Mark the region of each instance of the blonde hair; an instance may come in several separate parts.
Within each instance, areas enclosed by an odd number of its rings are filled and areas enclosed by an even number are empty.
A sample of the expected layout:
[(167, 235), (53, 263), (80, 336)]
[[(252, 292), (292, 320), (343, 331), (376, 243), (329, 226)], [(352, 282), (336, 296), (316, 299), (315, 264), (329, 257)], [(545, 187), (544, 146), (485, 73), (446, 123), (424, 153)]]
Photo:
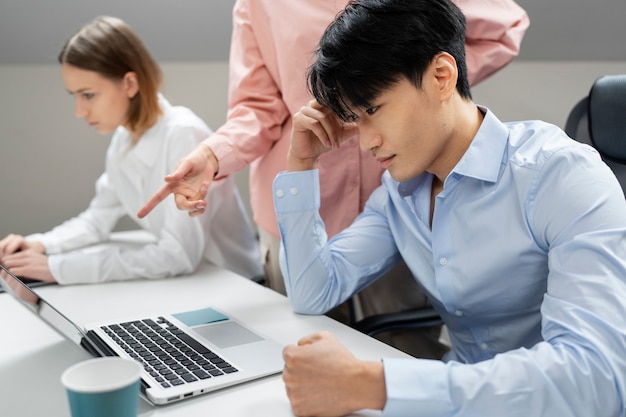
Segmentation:
[(97, 72), (104, 77), (115, 81), (122, 80), (127, 72), (134, 72), (137, 78), (138, 92), (131, 100), (125, 125), (132, 131), (144, 132), (155, 123), (162, 112), (158, 103), (158, 94), (162, 81), (162, 73), (160, 68), (137, 35), (125, 22), (118, 18), (106, 16), (96, 18), (90, 23), (84, 26), (66, 42), (58, 57), (59, 64), (65, 63), (85, 70)]

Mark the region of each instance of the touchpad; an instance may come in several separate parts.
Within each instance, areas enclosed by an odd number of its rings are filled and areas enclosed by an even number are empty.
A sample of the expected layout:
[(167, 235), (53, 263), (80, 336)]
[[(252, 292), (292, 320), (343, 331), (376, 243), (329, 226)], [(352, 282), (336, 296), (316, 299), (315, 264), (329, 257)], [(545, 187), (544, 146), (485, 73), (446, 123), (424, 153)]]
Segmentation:
[(227, 321), (228, 322), (216, 323), (209, 325), (193, 327), (194, 331), (198, 332), (202, 336), (220, 348), (226, 348), (264, 340), (261, 337), (235, 322)]

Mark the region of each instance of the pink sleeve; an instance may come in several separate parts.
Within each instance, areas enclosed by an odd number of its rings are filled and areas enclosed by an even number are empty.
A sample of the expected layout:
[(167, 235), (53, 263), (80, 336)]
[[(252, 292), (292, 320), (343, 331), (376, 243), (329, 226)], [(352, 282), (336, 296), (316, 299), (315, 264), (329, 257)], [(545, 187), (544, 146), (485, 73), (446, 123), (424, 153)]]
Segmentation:
[(466, 40), (466, 60), (468, 68), (468, 74), (470, 85), (475, 85), (507, 65), (518, 55), (523, 37), (529, 25), (529, 18), (525, 10), (511, 0), (453, 0), (466, 16), (467, 25)]
[(229, 105), (226, 123), (222, 126), (210, 137), (203, 142), (213, 150), (220, 162), (218, 178), (229, 175), (244, 168), (260, 156), (265, 155), (280, 137), (283, 125), (290, 115), (283, 101), (279, 86), (277, 86), (263, 57), (259, 45), (271, 47), (272, 43), (257, 38), (258, 34), (254, 33), (250, 22), (250, 18), (244, 7), (239, 8), (236, 4), (233, 14), (233, 31), (231, 43), (229, 66)]

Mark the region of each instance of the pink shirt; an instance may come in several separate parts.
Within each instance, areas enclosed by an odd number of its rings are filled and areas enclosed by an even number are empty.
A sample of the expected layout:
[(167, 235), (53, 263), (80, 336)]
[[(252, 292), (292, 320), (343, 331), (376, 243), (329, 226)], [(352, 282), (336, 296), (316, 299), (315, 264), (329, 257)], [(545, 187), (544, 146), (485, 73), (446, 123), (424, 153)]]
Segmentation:
[[(315, 50), (323, 31), (347, 2), (342, 0), (287, 1), (272, 0), (237, 0), (234, 8), (229, 70), (229, 109), (226, 123), (203, 142), (211, 148), (219, 160), (219, 177), (230, 175), (250, 165), (250, 197), (255, 221), (259, 227), (275, 236), (279, 237), (273, 205), (272, 183), (277, 173), (287, 170), (287, 154), (290, 142), (291, 116), (311, 99), (306, 83), (306, 70), (313, 63)], [(470, 85), (474, 85), (510, 62), (518, 53), (523, 36), (529, 24), (527, 13), (512, 0), (454, 0), (467, 17), (466, 51)], [(371, 155), (360, 150), (358, 139), (352, 139), (335, 151), (324, 154), (319, 161), (321, 195), (320, 213), (325, 223), (329, 237), (348, 226), (362, 210), (365, 202), (373, 190), (380, 185), (383, 171)]]

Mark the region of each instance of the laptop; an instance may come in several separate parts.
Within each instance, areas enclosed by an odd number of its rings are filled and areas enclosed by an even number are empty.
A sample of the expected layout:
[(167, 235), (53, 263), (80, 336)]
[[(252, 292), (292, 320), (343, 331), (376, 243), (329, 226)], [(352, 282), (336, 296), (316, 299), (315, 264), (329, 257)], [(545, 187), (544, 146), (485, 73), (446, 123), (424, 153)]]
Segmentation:
[(0, 286), (26, 307), (63, 336), (87, 350), (93, 356), (119, 356), (139, 361), (143, 366), (141, 381), (141, 395), (154, 405), (167, 404), (281, 372), (283, 368), (282, 347), (279, 343), (260, 334), (225, 312), (210, 307), (171, 314), (164, 314), (151, 317), (140, 317), (120, 322), (103, 322), (82, 327), (71, 320), (43, 297), (0, 264)]
[[(22, 282), (30, 287), (36, 287), (41, 286), (52, 285), (55, 283), (42, 281), (21, 277), (19, 277)], [(1, 293), (5, 292), (4, 288), (0, 286), (0, 293)]]

